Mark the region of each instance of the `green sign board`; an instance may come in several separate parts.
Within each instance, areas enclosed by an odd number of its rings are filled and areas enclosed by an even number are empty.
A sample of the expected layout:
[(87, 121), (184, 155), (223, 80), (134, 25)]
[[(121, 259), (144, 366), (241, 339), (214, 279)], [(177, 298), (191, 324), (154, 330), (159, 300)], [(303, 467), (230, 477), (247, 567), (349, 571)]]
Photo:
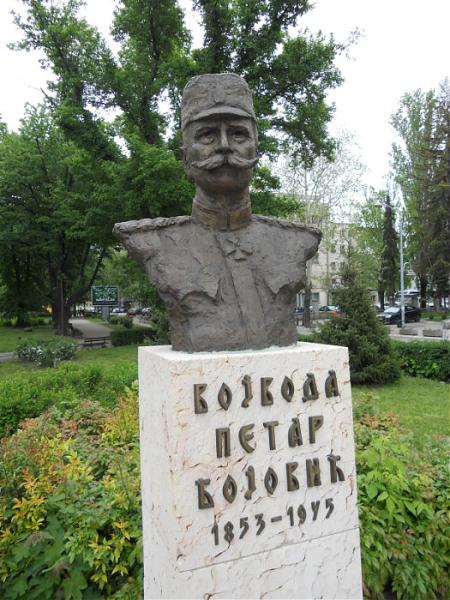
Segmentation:
[(118, 304), (119, 294), (119, 288), (116, 286), (110, 286), (105, 285), (101, 286), (92, 286), (92, 304), (95, 306), (114, 306)]

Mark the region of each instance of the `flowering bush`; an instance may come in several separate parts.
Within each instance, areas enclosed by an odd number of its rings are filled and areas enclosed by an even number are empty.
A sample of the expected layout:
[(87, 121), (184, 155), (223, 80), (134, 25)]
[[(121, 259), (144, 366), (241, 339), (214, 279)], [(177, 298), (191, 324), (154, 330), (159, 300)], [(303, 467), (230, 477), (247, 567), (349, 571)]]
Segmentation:
[(5, 600), (24, 598), (44, 600), (57, 598), (74, 599), (103, 597), (134, 600), (142, 596), (142, 552), (140, 511), (137, 400), (135, 391), (128, 391), (114, 410), (108, 414), (98, 403), (86, 401), (65, 411), (55, 407), (43, 416), (25, 422), (22, 430), (0, 442), (1, 467), (0, 472), (0, 597)]
[(37, 363), (41, 367), (56, 367), (62, 360), (70, 360), (74, 357), (77, 347), (77, 343), (66, 340), (57, 340), (45, 341), (34, 339), (29, 339), (19, 344), (16, 349), (16, 353), (19, 359)]

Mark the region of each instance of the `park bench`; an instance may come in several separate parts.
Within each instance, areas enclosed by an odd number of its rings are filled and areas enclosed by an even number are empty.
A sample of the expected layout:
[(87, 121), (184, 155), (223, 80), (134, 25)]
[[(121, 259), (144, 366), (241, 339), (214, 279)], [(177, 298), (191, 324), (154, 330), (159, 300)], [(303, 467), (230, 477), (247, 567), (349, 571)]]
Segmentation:
[(92, 347), (98, 345), (105, 348), (110, 340), (110, 337), (106, 336), (102, 336), (104, 337), (96, 337), (84, 338), (83, 341), (83, 347)]

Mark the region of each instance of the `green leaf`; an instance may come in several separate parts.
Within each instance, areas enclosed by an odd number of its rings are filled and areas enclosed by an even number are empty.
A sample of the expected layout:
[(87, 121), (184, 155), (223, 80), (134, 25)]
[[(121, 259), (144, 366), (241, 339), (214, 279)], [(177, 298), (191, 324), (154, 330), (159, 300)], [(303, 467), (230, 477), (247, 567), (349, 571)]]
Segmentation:
[(73, 568), (70, 572), (69, 577), (63, 581), (63, 587), (65, 594), (65, 600), (82, 600), (82, 590), (87, 587), (87, 583), (85, 578), (82, 572), (79, 568)]
[(367, 485), (366, 489), (369, 499), (373, 499), (378, 493), (378, 488), (372, 483), (368, 485)]
[(391, 498), (389, 497), (386, 501), (386, 508), (389, 514), (392, 514), (395, 510), (395, 504)]

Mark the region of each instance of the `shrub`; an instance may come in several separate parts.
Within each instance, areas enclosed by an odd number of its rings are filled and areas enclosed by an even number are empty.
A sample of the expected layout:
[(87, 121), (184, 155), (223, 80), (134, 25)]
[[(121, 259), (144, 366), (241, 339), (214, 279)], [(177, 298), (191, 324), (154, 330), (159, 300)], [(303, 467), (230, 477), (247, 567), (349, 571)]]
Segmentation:
[(130, 329), (133, 327), (133, 319), (134, 318), (126, 316), (128, 317), (123, 318), (123, 320), (122, 324), (125, 328)]
[(110, 368), (101, 368), (95, 365), (83, 366), (72, 364), (63, 364), (58, 369), (40, 372), (22, 373), (12, 376), (6, 380), (0, 380), (0, 438), (16, 430), (22, 420), (40, 415), (43, 411), (52, 406), (66, 407), (74, 405), (88, 398), (96, 401), (105, 406), (111, 406), (115, 404), (117, 395), (137, 377), (137, 368), (135, 364), (114, 365)]
[(319, 338), (317, 333), (313, 333), (311, 334), (299, 334), (298, 337), (298, 341), (302, 342), (315, 343), (323, 343)]
[(56, 367), (62, 360), (70, 360), (74, 357), (77, 347), (77, 343), (66, 340), (58, 340), (44, 341), (36, 339), (29, 339), (17, 345), (16, 354), (20, 359), (36, 363), (41, 367)]
[(450, 382), (450, 342), (446, 341), (435, 342), (427, 341), (401, 342), (397, 341), (393, 344), (400, 358), (402, 370), (412, 376), (434, 379)]
[[(448, 469), (444, 444), (429, 442), (422, 455), (418, 453), (410, 439), (399, 431), (392, 416), (379, 414), (373, 410), (362, 410), (355, 428), (357, 451), (358, 491), (364, 590), (366, 597), (384, 599), (384, 591), (393, 591), (397, 599), (424, 599), (440, 597), (447, 598), (450, 548), (450, 530), (447, 510), (450, 498), (447, 482)], [(376, 405), (376, 397), (368, 394), (369, 404)]]
[(142, 597), (142, 534), (140, 514), (138, 433), (136, 393), (130, 391), (109, 415), (95, 402), (86, 402), (64, 411), (53, 409), (41, 417), (27, 422), (23, 430), (1, 442), (2, 467), (0, 473), (0, 596), (4, 600), (35, 598), (39, 600), (97, 598), (133, 599)]
[(4, 318), (0, 318), (0, 327), (11, 327), (15, 326), (15, 321), (14, 319)]
[(322, 327), (317, 337), (320, 341), (334, 345), (347, 346), (349, 350), (350, 374), (352, 383), (385, 383), (392, 382), (398, 379), (400, 375), (400, 365), (384, 325), (378, 320), (366, 288), (358, 281), (357, 274), (351, 267), (346, 267), (342, 274), (343, 287), (336, 289), (333, 293), (333, 297), (340, 308), (341, 315), (327, 321)]
[(157, 344), (170, 344), (169, 329), (169, 321), (167, 311), (163, 308), (156, 306), (153, 313), (151, 318), (152, 330), (152, 340)]
[(111, 331), (111, 342), (113, 346), (121, 346), (133, 344), (143, 344), (145, 338), (151, 339), (153, 335), (153, 330), (150, 328), (137, 327), (133, 327), (129, 329), (124, 328), (123, 330), (118, 329)]
[(423, 319), (426, 319), (439, 321), (444, 320), (450, 317), (450, 313), (444, 312), (436, 312), (422, 311), (421, 315)]
[[(112, 325), (121, 325), (123, 324), (123, 320), (127, 317), (119, 317), (111, 315), (108, 318), (108, 322)], [(89, 317), (92, 318), (94, 317)]]
[(28, 319), (30, 326), (36, 327), (37, 326), (43, 326), (50, 325), (52, 321), (51, 317), (35, 316), (36, 317), (31, 317)]

